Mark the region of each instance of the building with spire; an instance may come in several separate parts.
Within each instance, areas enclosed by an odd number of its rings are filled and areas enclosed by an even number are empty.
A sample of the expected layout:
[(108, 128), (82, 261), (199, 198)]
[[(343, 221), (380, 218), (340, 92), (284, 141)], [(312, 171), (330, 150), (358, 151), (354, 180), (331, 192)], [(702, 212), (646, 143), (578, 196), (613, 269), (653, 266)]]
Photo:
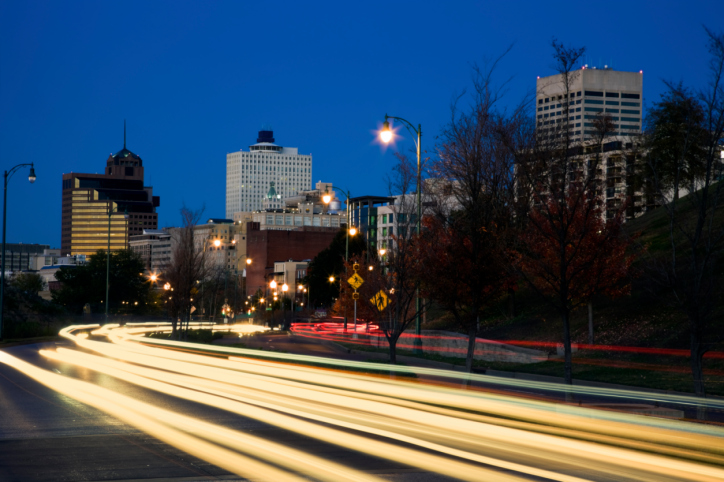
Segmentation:
[(115, 154), (111, 154), (106, 161), (105, 174), (73, 173), (63, 174), (62, 193), (62, 220), (61, 255), (90, 255), (101, 249), (107, 249), (110, 240), (110, 250), (128, 249), (129, 236), (144, 234), (143, 229), (157, 229), (158, 223), (156, 209), (160, 204), (160, 198), (153, 195), (152, 187), (144, 185), (144, 171), (142, 158), (126, 148), (126, 129), (124, 121), (124, 141), (123, 148)]
[[(248, 152), (242, 150), (227, 154), (226, 183), (226, 218), (232, 218), (235, 212), (251, 212), (270, 208), (280, 208), (284, 206), (283, 199), (311, 189), (312, 169), (312, 155), (299, 155), (298, 148), (283, 147), (276, 144), (271, 126), (263, 126), (259, 133), (256, 144), (251, 145)], [(272, 200), (269, 195), (277, 196)]]

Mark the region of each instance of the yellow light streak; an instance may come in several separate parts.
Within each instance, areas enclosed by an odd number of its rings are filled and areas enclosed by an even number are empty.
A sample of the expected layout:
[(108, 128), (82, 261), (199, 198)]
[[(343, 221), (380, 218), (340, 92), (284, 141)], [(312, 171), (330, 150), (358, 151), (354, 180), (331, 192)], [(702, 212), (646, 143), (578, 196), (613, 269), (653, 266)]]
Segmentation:
[[(54, 363), (70, 364), (170, 396), (210, 406), (320, 441), (408, 465), (424, 471), (464, 480), (527, 480), (532, 477), (571, 482), (603, 478), (635, 480), (724, 480), (724, 431), (722, 427), (598, 410), (476, 390), (466, 390), (429, 383), (442, 377), (463, 382), (467, 379), (511, 387), (537, 387), (545, 390), (631, 399), (660, 400), (687, 406), (724, 407), (722, 400), (584, 387), (558, 387), (544, 383), (494, 379), (490, 377), (414, 367), (393, 367), (263, 351), (145, 338), (151, 332), (172, 332), (169, 323), (130, 323), (126, 325), (83, 325), (61, 329), (61, 335), (85, 351), (62, 347), (39, 352)], [(111, 414), (163, 441), (242, 476), (264, 480), (299, 480), (299, 475), (327, 481), (348, 480), (369, 482), (378, 478), (315, 455), (150, 405), (114, 391), (42, 369), (0, 352), (0, 363), (8, 364), (59, 392)], [(248, 324), (228, 325), (193, 323), (189, 326), (245, 334), (265, 329)], [(399, 375), (416, 374), (416, 380), (391, 374), (390, 378), (340, 371), (347, 369), (388, 370)], [(337, 370), (297, 365), (310, 362)], [(96, 341), (105, 336), (111, 343)], [(217, 354), (209, 357), (198, 350)]]

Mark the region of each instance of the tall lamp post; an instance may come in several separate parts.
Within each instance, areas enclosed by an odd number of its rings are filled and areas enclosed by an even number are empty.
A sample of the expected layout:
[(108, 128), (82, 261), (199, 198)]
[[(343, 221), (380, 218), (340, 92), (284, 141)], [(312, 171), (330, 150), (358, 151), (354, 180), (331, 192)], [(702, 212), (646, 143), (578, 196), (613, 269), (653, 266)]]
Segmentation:
[[(109, 321), (109, 284), (110, 262), (111, 229), (111, 219), (112, 215), (117, 213), (117, 211), (114, 212), (111, 204), (108, 210), (108, 233), (107, 256), (106, 297), (105, 298), (105, 322), (108, 323)], [(126, 209), (123, 216), (126, 221), (128, 218), (128, 214)]]
[[(380, 133), (380, 137), (383, 142), (387, 144), (392, 140), (393, 136), (388, 119), (393, 119), (402, 122), (411, 134), (416, 135), (417, 167), (416, 192), (417, 215), (416, 230), (418, 237), (420, 236), (421, 226), (421, 125), (418, 124), (417, 129), (408, 121), (403, 118), (385, 115), (385, 120), (383, 124), (383, 128)], [(420, 337), (421, 333), (420, 314), (420, 306), (419, 287), (417, 287), (416, 292), (415, 304), (416, 308), (415, 325), (415, 330), (416, 336), (415, 338), (413, 352), (418, 354), (422, 353)]]
[(3, 213), (2, 242), (2, 249), (0, 273), (0, 341), (3, 337), (3, 324), (4, 302), (4, 286), (6, 266), (6, 222), (7, 200), (7, 187), (9, 178), (21, 167), (30, 166), (30, 170), (28, 179), (31, 184), (35, 182), (36, 178), (33, 163), (21, 163), (4, 172), (4, 190)]
[(287, 284), (285, 283), (284, 283), (281, 288), (282, 292), (281, 301), (282, 301), (283, 311), (284, 326), (285, 330), (287, 328), (286, 311), (286, 307), (285, 302), (286, 294), (289, 288)]
[[(347, 270), (349, 247), (349, 237), (356, 235), (356, 228), (350, 226), (351, 221), (350, 218), (350, 192), (334, 186), (330, 186), (333, 189), (339, 190), (345, 196), (347, 216), (346, 233), (345, 256), (345, 276), (348, 270)], [(325, 194), (321, 197), (325, 204), (329, 204), (332, 199), (332, 194), (325, 190)], [(347, 332), (348, 319), (345, 306), (344, 332)], [(340, 283), (340, 291), (341, 289), (341, 281)]]

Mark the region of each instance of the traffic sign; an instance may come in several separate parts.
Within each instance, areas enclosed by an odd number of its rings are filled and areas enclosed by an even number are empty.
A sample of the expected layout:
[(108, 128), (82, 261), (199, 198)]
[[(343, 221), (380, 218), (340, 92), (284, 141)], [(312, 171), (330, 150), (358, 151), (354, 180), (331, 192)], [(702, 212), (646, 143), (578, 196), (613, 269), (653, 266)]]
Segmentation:
[(389, 299), (384, 291), (380, 290), (370, 301), (372, 303), (376, 306), (379, 311), (381, 311), (385, 309), (389, 303)]
[(352, 277), (348, 279), (348, 283), (355, 289), (358, 289), (364, 282), (364, 281), (356, 272)]

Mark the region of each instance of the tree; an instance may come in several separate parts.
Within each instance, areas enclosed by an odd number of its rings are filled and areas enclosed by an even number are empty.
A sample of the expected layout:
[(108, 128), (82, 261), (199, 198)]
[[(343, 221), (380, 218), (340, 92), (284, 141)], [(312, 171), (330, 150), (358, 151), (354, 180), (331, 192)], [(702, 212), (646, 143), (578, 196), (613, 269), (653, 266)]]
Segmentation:
[(704, 124), (704, 107), (682, 84), (670, 85), (670, 89), (661, 96), (661, 100), (648, 111), (647, 120), (648, 126), (646, 140), (648, 164), (650, 168), (649, 176), (656, 178), (657, 190), (672, 190), (673, 201), (677, 201), (682, 187), (690, 191), (695, 181), (704, 177), (706, 169), (706, 140), (708, 136)]
[(204, 208), (194, 211), (184, 205), (180, 210), (182, 222), (182, 226), (171, 231), (174, 247), (171, 262), (164, 274), (164, 278), (174, 288), (167, 303), (172, 323), (172, 336), (180, 337), (178, 321), (182, 323), (181, 330), (187, 329), (191, 314), (192, 300), (197, 293), (198, 282), (206, 279), (207, 272), (206, 259), (206, 252), (203, 246), (196, 246), (194, 239), (194, 229), (203, 214)]
[[(151, 294), (151, 285), (143, 274), (145, 267), (143, 260), (132, 250), (121, 250), (110, 253), (109, 286), (109, 313), (118, 313), (122, 312), (140, 314), (155, 311)], [(61, 288), (52, 292), (53, 301), (64, 306), (70, 311), (80, 314), (84, 305), (89, 303), (93, 312), (105, 312), (107, 259), (105, 250), (98, 250), (95, 254), (91, 255), (87, 264), (75, 267), (62, 268), (55, 275), (57, 280), (61, 282)]]
[(515, 140), (514, 132), (524, 125), (525, 104), (521, 104), (510, 114), (500, 113), (496, 107), (501, 92), (492, 88), (491, 79), (495, 63), (486, 73), (475, 68), (474, 85), (471, 107), (463, 113), (458, 110), (458, 99), (451, 108), (451, 119), (441, 134), (437, 161), (432, 164), (432, 177), (438, 180), (432, 194), (434, 208), (425, 222), (426, 231), (420, 242), (420, 254), (423, 260), (420, 276), (426, 297), (432, 298), (453, 315), (457, 323), (468, 335), (466, 370), (471, 371), (480, 317), (485, 309), (497, 301), (515, 286), (515, 280), (508, 268), (507, 240), (511, 225), (515, 220), (513, 209), (515, 202), (514, 149), (509, 143)]
[(37, 293), (44, 290), (44, 280), (38, 273), (17, 273), (10, 279), (10, 284), (19, 290), (37, 295)]
[(609, 116), (601, 115), (594, 120), (594, 137), (584, 145), (589, 154), (585, 166), (580, 153), (585, 147), (573, 142), (573, 125), (569, 125), (573, 81), (580, 72), (574, 69), (585, 50), (565, 47), (553, 39), (554, 57), (562, 85), (561, 93), (556, 100), (563, 105), (563, 121), (548, 128), (539, 127), (529, 148), (516, 150), (516, 170), (518, 189), (525, 189), (532, 201), (526, 217), (527, 223), (518, 238), (521, 242), (517, 247), (519, 273), (535, 291), (545, 296), (561, 317), (564, 352), (564, 376), (566, 384), (572, 384), (572, 360), (570, 326), (571, 311), (581, 303), (587, 301), (595, 290), (602, 288), (599, 283), (588, 283), (588, 278), (607, 257), (614, 239), (619, 239), (622, 205), (618, 211), (608, 208), (614, 214), (608, 223), (603, 224), (602, 180), (601, 158), (605, 142), (614, 127)]
[[(417, 168), (406, 155), (397, 153), (398, 162), (387, 179), (391, 196), (395, 195), (395, 201), (392, 206), (394, 234), (383, 240), (381, 247), (386, 250), (382, 257), (379, 253), (369, 253), (369, 259), (378, 261), (379, 265), (372, 270), (365, 272), (364, 301), (372, 306), (378, 326), (385, 336), (389, 346), (390, 364), (396, 364), (397, 342), (402, 334), (415, 323), (416, 319), (425, 312), (431, 300), (421, 298), (418, 307), (417, 303), (422, 259), (419, 254), (420, 238), (416, 232), (417, 218), (417, 198), (411, 187), (416, 186), (417, 176)], [(370, 300), (382, 290), (389, 298), (389, 305), (383, 310)], [(428, 200), (425, 190), (425, 184), (421, 183), (422, 199)]]
[[(308, 285), (311, 295), (310, 306), (332, 306), (334, 299), (340, 296), (339, 282), (344, 273), (344, 269), (346, 246), (347, 226), (338, 232), (328, 247), (318, 253), (309, 264), (303, 284)], [(365, 241), (361, 235), (356, 235), (349, 238), (349, 258), (353, 257), (365, 251), (366, 247)], [(335, 282), (329, 282), (330, 276), (334, 276)]]
[[(420, 300), (419, 312), (415, 302), (418, 288), (418, 273), (422, 271), (421, 265), (422, 260), (417, 252), (418, 238), (417, 234), (412, 234), (406, 237), (402, 235), (393, 235), (393, 246), (389, 247), (378, 265), (371, 271), (363, 271), (365, 281), (360, 299), (363, 303), (367, 303), (371, 307), (376, 322), (388, 341), (390, 364), (396, 364), (396, 353), (398, 340), (402, 334), (414, 325), (417, 316), (425, 312), (430, 302), (429, 298)], [(379, 292), (384, 292), (389, 300), (389, 304), (384, 310), (371, 301)]]
[[(702, 397), (706, 395), (703, 376), (703, 355), (715, 344), (724, 338), (721, 322), (722, 317), (717, 312), (717, 302), (721, 297), (721, 266), (724, 250), (724, 225), (721, 221), (724, 192), (724, 171), (721, 156), (724, 133), (724, 34), (706, 30), (708, 41), (710, 81), (708, 87), (695, 94), (679, 86), (669, 84), (669, 91), (665, 97), (678, 106), (686, 106), (691, 113), (684, 116), (684, 121), (667, 130), (672, 133), (666, 144), (677, 147), (669, 154), (678, 156), (674, 162), (675, 166), (688, 166), (693, 158), (702, 164), (698, 175), (685, 177), (690, 184), (688, 196), (676, 201), (676, 189), (671, 193), (667, 179), (670, 173), (665, 165), (657, 164), (653, 157), (650, 166), (653, 173), (657, 193), (663, 201), (669, 221), (669, 239), (671, 250), (667, 258), (658, 257), (652, 260), (652, 276), (665, 291), (667, 300), (686, 315), (688, 319), (691, 355), (691, 367), (695, 394)], [(681, 172), (689, 172), (682, 167)]]

